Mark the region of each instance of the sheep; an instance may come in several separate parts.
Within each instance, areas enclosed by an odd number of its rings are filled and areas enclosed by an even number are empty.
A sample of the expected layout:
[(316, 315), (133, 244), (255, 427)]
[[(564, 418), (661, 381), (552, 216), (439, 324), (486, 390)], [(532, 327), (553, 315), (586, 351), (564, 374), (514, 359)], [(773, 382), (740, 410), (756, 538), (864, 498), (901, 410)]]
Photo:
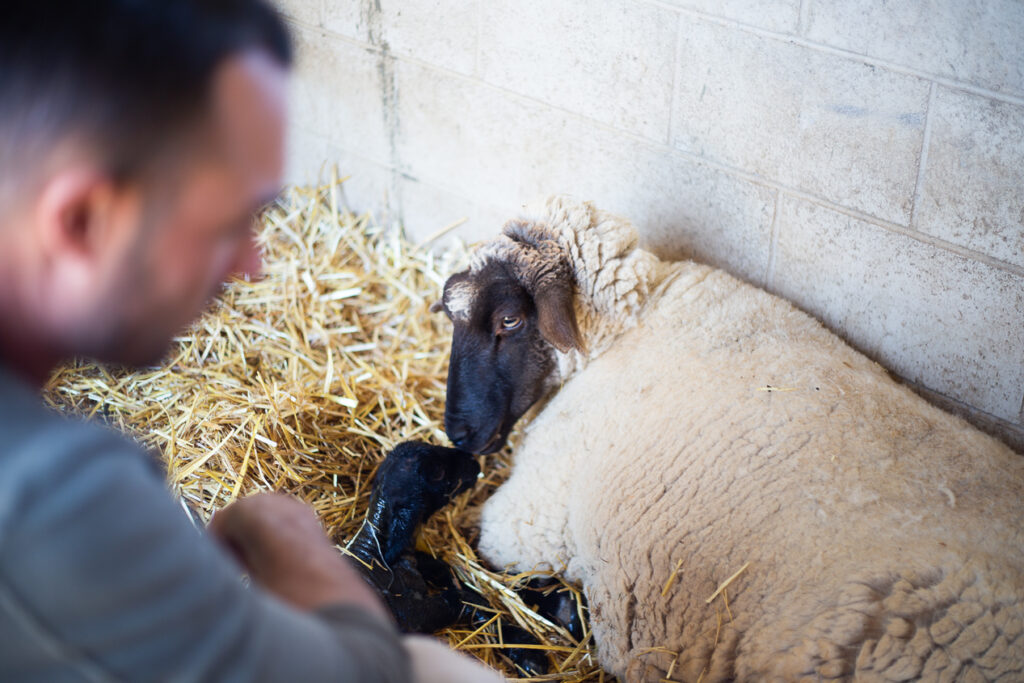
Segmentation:
[(457, 495), (473, 486), (480, 471), (479, 464), (470, 453), (414, 441), (399, 443), (387, 456), (374, 476), (367, 518), (356, 535), (347, 545), (347, 551), (360, 561), (356, 565), (390, 609), (400, 629), (407, 633), (433, 633), (458, 621), (464, 610), (462, 596), (445, 564), (424, 553), (414, 552), (414, 535), (423, 522)]
[[(494, 619), (493, 612), (475, 609), (480, 597), (456, 581), (450, 566), (428, 554), (415, 550), (415, 535), (421, 525), (456, 496), (472, 488), (481, 472), (476, 459), (466, 452), (416, 441), (407, 441), (398, 444), (385, 458), (374, 475), (366, 519), (355, 536), (346, 545), (347, 552), (358, 560), (356, 566), (388, 607), (402, 633), (430, 634), (459, 623), (468, 623), (473, 629), (482, 628)], [(538, 613), (563, 626), (578, 639), (583, 636), (577, 607), (570, 593), (539, 590), (545, 585), (535, 583), (517, 591), (521, 598), (533, 605)], [(514, 624), (502, 623), (501, 630), (506, 646), (499, 651), (528, 675), (547, 674), (549, 661), (543, 650), (534, 648), (539, 642), (528, 632)]]
[(438, 305), (454, 323), (445, 426), (453, 443), (471, 452), (493, 453), (503, 446), (514, 423), (536, 405), (515, 452), (511, 475), (481, 507), (479, 553), (495, 567), (556, 570), (584, 586), (599, 660), (610, 672), (628, 681), (955, 680), (1024, 680), (1024, 460), (999, 442), (923, 400), (792, 304), (714, 268), (691, 261), (665, 262), (639, 247), (636, 232), (627, 221), (585, 203), (554, 196), (505, 226), (503, 234), (475, 251), (468, 270), (450, 277)]

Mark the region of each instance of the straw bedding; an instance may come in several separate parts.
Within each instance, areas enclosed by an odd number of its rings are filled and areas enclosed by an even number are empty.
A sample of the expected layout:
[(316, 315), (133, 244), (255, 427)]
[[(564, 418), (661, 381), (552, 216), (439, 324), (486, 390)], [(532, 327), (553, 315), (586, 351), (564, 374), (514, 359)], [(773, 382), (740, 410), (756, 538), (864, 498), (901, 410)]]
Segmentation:
[[(164, 456), (171, 488), (195, 523), (205, 523), (216, 509), (258, 490), (284, 490), (311, 504), (341, 551), (363, 521), (369, 496), (369, 481), (381, 459), (394, 444), (410, 438), (446, 444), (442, 423), (450, 328), (442, 316), (429, 313), (428, 306), (438, 297), (446, 274), (466, 259), (458, 247), (437, 256), (404, 242), (395, 230), (383, 230), (367, 216), (357, 216), (339, 207), (340, 183), (335, 181), (317, 188), (292, 189), (263, 213), (260, 238), (264, 251), (264, 278), (257, 282), (233, 281), (193, 328), (176, 340), (165, 362), (158, 367), (133, 372), (79, 362), (57, 370), (46, 389), (46, 399), (60, 410), (103, 419)], [(510, 589), (529, 577), (500, 575), (483, 568), (472, 547), (475, 536), (474, 508), (508, 475), (508, 454), (480, 458), (484, 475), (476, 487), (431, 519), (417, 544), (455, 567), (459, 576), (496, 614), (483, 629), (448, 629), (441, 634), (455, 647), (473, 654), (513, 679), (524, 675), (499, 654), (501, 623), (514, 623), (533, 633), (550, 653), (553, 673), (527, 681), (612, 681), (597, 665), (589, 635), (580, 643), (524, 606)]]

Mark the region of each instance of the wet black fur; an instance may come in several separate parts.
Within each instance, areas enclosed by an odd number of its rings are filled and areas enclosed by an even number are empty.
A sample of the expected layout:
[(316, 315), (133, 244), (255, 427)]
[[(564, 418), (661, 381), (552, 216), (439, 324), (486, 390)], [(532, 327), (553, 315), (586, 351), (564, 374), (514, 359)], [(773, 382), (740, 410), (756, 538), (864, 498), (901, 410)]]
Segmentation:
[(403, 632), (432, 633), (457, 621), (463, 610), (460, 594), (447, 565), (413, 549), (416, 530), (431, 515), (460, 493), (472, 487), (479, 473), (479, 465), (471, 454), (453, 449), (416, 442), (406, 442), (399, 445), (387, 456), (374, 477), (367, 519), (360, 531), (348, 546), (349, 551), (369, 567), (356, 563), (389, 607)]
[[(367, 520), (347, 549), (361, 561), (356, 564), (390, 609), (401, 631), (408, 633), (432, 633), (460, 622), (480, 627), (494, 615), (482, 603), (481, 597), (461, 585), (448, 565), (413, 548), (415, 535), (420, 525), (457, 495), (472, 487), (480, 471), (475, 457), (464, 451), (416, 442), (404, 442), (389, 453), (374, 476)], [(582, 639), (582, 628), (575, 601), (571, 594), (541, 590), (541, 583), (520, 592), (526, 603), (548, 618), (564, 625), (577, 640)], [(547, 654), (542, 650), (510, 646), (501, 652), (528, 675), (545, 674), (550, 666)], [(504, 641), (515, 644), (534, 645), (539, 642), (527, 631), (503, 622), (501, 629)]]

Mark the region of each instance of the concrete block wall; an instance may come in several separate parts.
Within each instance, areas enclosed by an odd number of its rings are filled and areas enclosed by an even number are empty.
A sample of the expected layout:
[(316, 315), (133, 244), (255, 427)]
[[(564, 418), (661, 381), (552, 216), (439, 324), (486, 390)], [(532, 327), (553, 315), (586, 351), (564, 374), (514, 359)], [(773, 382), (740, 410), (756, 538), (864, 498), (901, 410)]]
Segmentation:
[(333, 163), (346, 176), (345, 196), (352, 209), (378, 211), (418, 241), (460, 220), (456, 234), (470, 241), (491, 237), (522, 203), (540, 194), (567, 192), (626, 215), (638, 225), (646, 245), (665, 257), (692, 257), (714, 264), (792, 300), (936, 402), (963, 414), (1024, 452), (1024, 3), (1019, 0), (533, 0), (277, 0), (297, 36), (300, 60), (294, 83), (289, 180), (312, 183)]

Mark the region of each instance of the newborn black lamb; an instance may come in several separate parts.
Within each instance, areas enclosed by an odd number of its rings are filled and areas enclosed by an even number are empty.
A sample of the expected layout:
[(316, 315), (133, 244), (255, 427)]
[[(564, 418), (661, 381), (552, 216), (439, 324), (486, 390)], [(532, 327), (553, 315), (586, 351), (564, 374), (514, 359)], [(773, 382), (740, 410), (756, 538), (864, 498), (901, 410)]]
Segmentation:
[[(479, 627), (494, 615), (473, 605), (485, 603), (482, 597), (458, 585), (449, 565), (414, 549), (415, 534), (420, 525), (457, 495), (471, 488), (481, 471), (474, 456), (460, 450), (411, 441), (400, 444), (387, 455), (374, 477), (368, 514), (365, 523), (346, 549), (360, 561), (357, 565), (388, 606), (401, 630), (408, 633), (432, 633), (460, 622)], [(578, 641), (583, 636), (578, 607), (570, 594), (527, 588), (519, 592), (525, 601), (543, 615), (564, 625)], [(547, 655), (540, 649), (511, 647), (501, 649), (511, 661), (529, 675), (543, 674), (549, 669)], [(528, 632), (512, 624), (502, 624), (502, 633), (507, 642), (535, 646), (539, 642)]]
[(405, 632), (432, 633), (459, 620), (464, 606), (450, 570), (445, 564), (413, 548), (416, 529), (431, 515), (474, 484), (480, 472), (479, 465), (471, 454), (459, 450), (412, 441), (399, 444), (384, 460), (373, 479), (371, 498), (366, 521), (348, 547), (349, 552), (366, 564), (356, 563), (390, 608), (400, 629)]

